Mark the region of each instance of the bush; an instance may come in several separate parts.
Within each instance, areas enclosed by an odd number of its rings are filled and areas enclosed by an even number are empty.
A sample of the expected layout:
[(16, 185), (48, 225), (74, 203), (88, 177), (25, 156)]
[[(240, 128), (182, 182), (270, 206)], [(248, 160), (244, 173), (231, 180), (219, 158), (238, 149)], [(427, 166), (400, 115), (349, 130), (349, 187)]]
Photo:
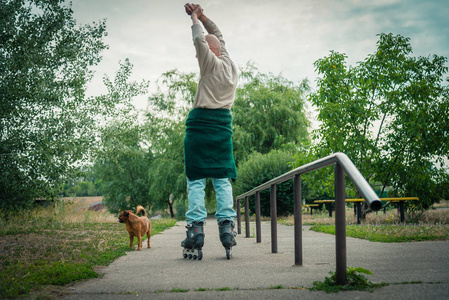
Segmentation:
[[(290, 151), (273, 150), (267, 154), (254, 153), (250, 155), (248, 159), (240, 164), (238, 171), (238, 177), (234, 188), (236, 196), (248, 191), (259, 185), (264, 183), (291, 170), (294, 159), (294, 154)], [(294, 209), (293, 184), (293, 179), (276, 186), (277, 202), (277, 212), (279, 216), (292, 214)], [(265, 190), (260, 192), (261, 215), (266, 216), (270, 216), (270, 190)], [(254, 195), (250, 199), (250, 213), (255, 214), (255, 206)]]

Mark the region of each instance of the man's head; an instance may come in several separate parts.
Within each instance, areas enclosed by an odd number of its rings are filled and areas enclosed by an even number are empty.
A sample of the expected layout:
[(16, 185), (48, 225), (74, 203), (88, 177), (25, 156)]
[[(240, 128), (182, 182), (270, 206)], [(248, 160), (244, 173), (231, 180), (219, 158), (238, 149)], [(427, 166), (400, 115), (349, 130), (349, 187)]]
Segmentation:
[(205, 36), (206, 42), (208, 43), (209, 47), (211, 50), (217, 57), (221, 55), (221, 45), (218, 39), (215, 35), (211, 34), (209, 34)]

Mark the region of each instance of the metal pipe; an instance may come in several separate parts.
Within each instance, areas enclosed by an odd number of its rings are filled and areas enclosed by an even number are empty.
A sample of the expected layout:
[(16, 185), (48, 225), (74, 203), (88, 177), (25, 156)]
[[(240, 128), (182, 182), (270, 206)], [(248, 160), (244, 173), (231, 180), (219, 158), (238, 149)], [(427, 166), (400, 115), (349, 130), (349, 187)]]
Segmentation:
[(260, 198), (260, 192), (256, 192), (255, 197), (256, 218), (256, 241), (257, 243), (261, 243), (261, 217)]
[(290, 171), (271, 180), (237, 197), (242, 198), (248, 195), (251, 195), (258, 191), (264, 190), (269, 188), (273, 185), (280, 183), (292, 178), (297, 174), (303, 174), (334, 164), (336, 161), (335, 154), (326, 157), (307, 164)]
[(249, 201), (248, 197), (249, 196), (245, 197), (245, 222), (246, 238), (249, 238), (250, 236), (250, 230), (249, 213)]
[(302, 244), (302, 212), (301, 179), (301, 175), (295, 175), (294, 180), (294, 227), (295, 261), (295, 265), (303, 265)]
[(345, 173), (343, 169), (338, 162), (335, 166), (335, 228), (336, 250), (336, 280), (338, 285), (344, 285), (346, 282), (346, 238), (345, 223), (346, 219), (345, 210)]
[(373, 211), (377, 211), (381, 209), (382, 205), (378, 195), (375, 192), (360, 172), (346, 154), (340, 152), (335, 154), (336, 159), (347, 175), (365, 200), (368, 205)]
[(304, 174), (339, 162), (345, 172), (354, 184), (370, 208), (374, 211), (381, 210), (382, 204), (377, 195), (349, 158), (344, 153), (338, 152), (299, 167), (273, 179), (245, 193), (238, 196), (239, 199), (253, 194), (257, 191), (261, 191), (269, 188), (273, 185), (280, 183), (292, 178), (298, 174)]
[(277, 215), (276, 194), (276, 185), (272, 185), (270, 188), (270, 196), (271, 216), (271, 237), (272, 249), (272, 253), (278, 253), (277, 240)]

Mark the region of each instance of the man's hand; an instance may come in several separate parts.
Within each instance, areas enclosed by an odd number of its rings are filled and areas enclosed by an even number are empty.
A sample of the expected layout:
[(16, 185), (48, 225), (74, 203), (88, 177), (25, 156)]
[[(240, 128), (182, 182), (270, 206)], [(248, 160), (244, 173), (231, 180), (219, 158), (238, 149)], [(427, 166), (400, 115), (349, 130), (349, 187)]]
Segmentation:
[(200, 20), (203, 15), (203, 10), (199, 4), (190, 4), (188, 2), (185, 6), (186, 13), (191, 16), (196, 15), (196, 16)]
[(203, 23), (207, 21), (208, 19), (203, 12), (203, 10), (199, 4), (195, 4), (191, 3), (192, 4), (186, 3), (185, 6), (186, 13), (191, 16), (193, 23), (197, 23), (199, 21), (198, 20), (202, 22)]
[(186, 5), (185, 3), (185, 9), (187, 14), (190, 15), (191, 15), (193, 11), (194, 11), (196, 7), (191, 4), (187, 3)]

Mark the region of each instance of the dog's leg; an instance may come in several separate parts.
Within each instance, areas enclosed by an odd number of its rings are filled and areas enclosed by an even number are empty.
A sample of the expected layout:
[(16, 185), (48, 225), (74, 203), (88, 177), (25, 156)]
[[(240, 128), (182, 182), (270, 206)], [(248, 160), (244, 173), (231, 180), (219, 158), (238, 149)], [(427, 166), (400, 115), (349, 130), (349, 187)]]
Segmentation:
[(147, 247), (150, 248), (151, 248), (150, 241), (151, 235), (151, 231), (152, 230), (148, 229), (147, 234)]
[(137, 236), (138, 240), (138, 244), (137, 251), (141, 251), (142, 247), (142, 238), (141, 234), (138, 234)]
[(131, 234), (129, 234), (130, 241), (130, 245), (129, 248), (132, 249), (133, 247), (133, 240), (134, 236)]

